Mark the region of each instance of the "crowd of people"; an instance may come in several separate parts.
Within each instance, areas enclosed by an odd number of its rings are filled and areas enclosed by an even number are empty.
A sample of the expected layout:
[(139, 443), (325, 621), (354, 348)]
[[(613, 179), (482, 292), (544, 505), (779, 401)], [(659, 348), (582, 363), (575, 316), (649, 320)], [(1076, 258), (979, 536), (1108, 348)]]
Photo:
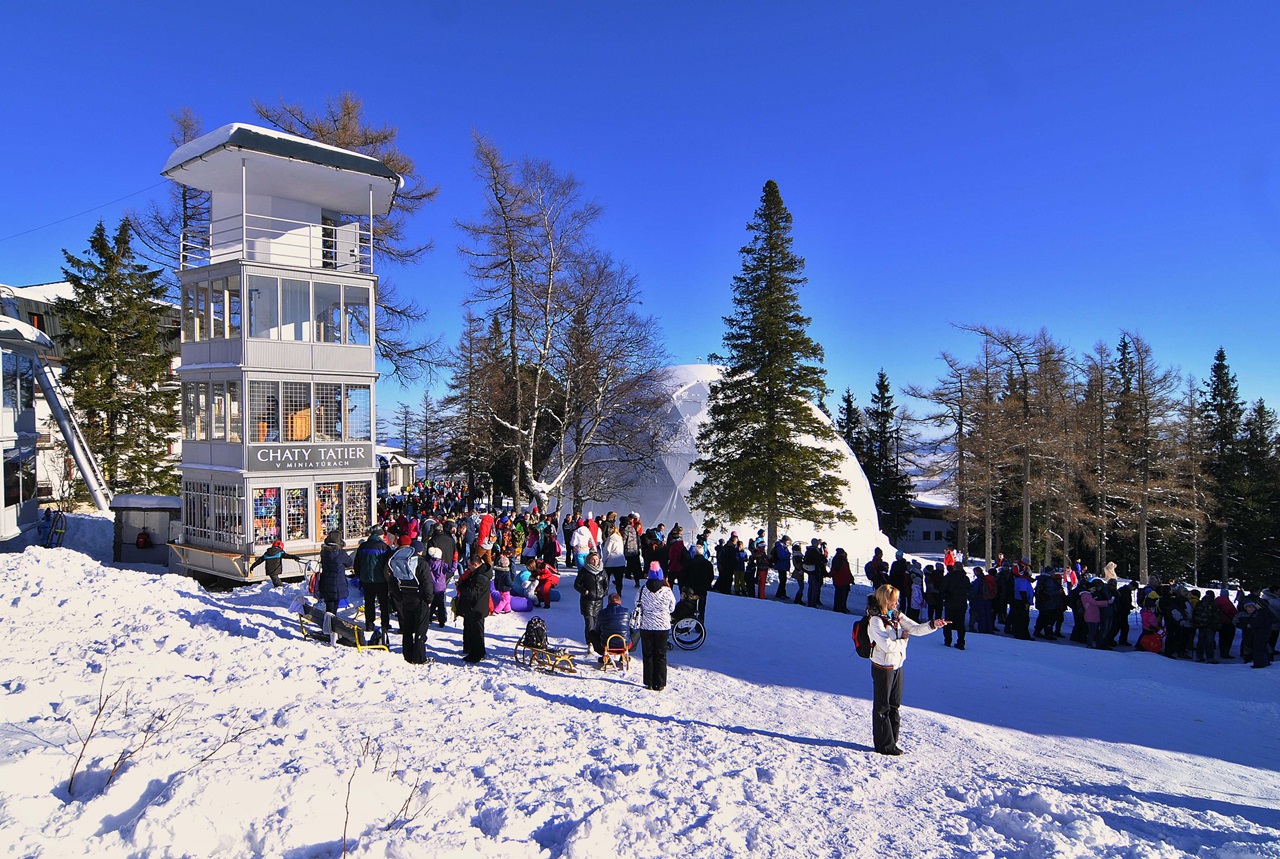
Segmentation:
[[(822, 540), (793, 541), (785, 534), (768, 547), (763, 529), (745, 540), (735, 532), (714, 541), (710, 529), (690, 536), (678, 525), (645, 527), (637, 514), (585, 516), (577, 510), (561, 517), (534, 510), (512, 514), (469, 505), (464, 485), (438, 482), (379, 502), (377, 523), (351, 555), (337, 530), (328, 534), (321, 551), (315, 594), (329, 612), (350, 598), (350, 584), (356, 581), (363, 599), (364, 628), (372, 644), (386, 641), (397, 613), (406, 661), (425, 662), (429, 625), (447, 623), (446, 591), (454, 586), (453, 614), (462, 619), (464, 660), (472, 664), (485, 658), (484, 620), (492, 613), (510, 612), (513, 606), (551, 608), (563, 563), (574, 570), (585, 644), (602, 657), (610, 635), (621, 635), (631, 649), (644, 640), (645, 687), (661, 690), (666, 684), (666, 640), (673, 618), (695, 617), (705, 624), (710, 593), (765, 599), (770, 578), (776, 579), (772, 598), (820, 609), (825, 581), (833, 583), (832, 611), (846, 613), (854, 576), (849, 557), (840, 547), (832, 555)], [(1028, 559), (965, 568), (950, 551), (942, 562), (925, 566), (898, 551), (891, 563), (878, 548), (862, 570), (874, 593), (888, 585), (895, 595), (897, 617), (944, 630), (944, 646), (965, 650), (967, 634), (1003, 633), (1022, 640), (1064, 638), (1101, 651), (1127, 646), (1211, 664), (1230, 659), (1238, 635), (1241, 658), (1259, 668), (1270, 663), (1280, 631), (1280, 596), (1270, 590), (1235, 597), (1152, 580), (1145, 585), (1117, 579), (1113, 563), (1095, 578), (1080, 563), (1067, 570), (1046, 568), (1034, 576)], [(279, 587), (281, 560), (296, 559), (277, 542), (255, 561)], [(631, 610), (622, 604), (627, 581), (637, 592)]]
[[(998, 630), (1022, 640), (1065, 638), (1099, 651), (1128, 647), (1159, 653), (1167, 657), (1215, 664), (1232, 658), (1232, 647), (1239, 633), (1241, 659), (1259, 669), (1271, 663), (1280, 633), (1280, 594), (1268, 588), (1252, 592), (1238, 590), (1234, 601), (1224, 587), (1217, 594), (1150, 577), (1145, 585), (1117, 578), (1114, 564), (1107, 564), (1101, 577), (1092, 577), (1082, 563), (1065, 570), (1046, 567), (1034, 575), (1029, 560), (1007, 561), (1000, 555), (990, 569), (974, 565), (971, 576), (953, 556), (938, 564), (923, 566), (916, 560), (908, 562), (900, 551), (892, 566), (885, 563), (879, 549), (863, 570), (873, 588), (890, 584), (900, 596), (899, 612), (914, 621), (945, 619), (951, 624), (944, 632), (944, 646), (965, 649), (966, 633), (993, 634)], [(1064, 634), (1068, 612), (1072, 622)], [(1137, 630), (1132, 624), (1137, 612)]]

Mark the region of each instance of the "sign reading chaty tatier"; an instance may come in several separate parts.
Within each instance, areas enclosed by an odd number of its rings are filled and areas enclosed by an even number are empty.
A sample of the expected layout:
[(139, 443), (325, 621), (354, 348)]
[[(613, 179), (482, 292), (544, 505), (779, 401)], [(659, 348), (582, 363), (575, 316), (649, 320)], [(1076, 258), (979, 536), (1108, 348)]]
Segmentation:
[(373, 444), (349, 443), (321, 443), (313, 444), (248, 445), (247, 470), (254, 471), (352, 469), (375, 468)]

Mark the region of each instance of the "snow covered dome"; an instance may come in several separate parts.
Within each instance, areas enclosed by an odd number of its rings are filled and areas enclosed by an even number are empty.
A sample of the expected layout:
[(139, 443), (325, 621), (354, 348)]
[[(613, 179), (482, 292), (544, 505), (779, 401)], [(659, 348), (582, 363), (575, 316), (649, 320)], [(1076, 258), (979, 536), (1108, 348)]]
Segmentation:
[[(671, 385), (671, 401), (661, 417), (673, 428), (676, 439), (671, 452), (661, 457), (653, 473), (624, 495), (598, 504), (589, 505), (596, 514), (610, 509), (622, 514), (635, 511), (646, 528), (661, 522), (669, 528), (677, 522), (689, 533), (690, 525), (696, 533), (702, 530), (703, 517), (689, 508), (686, 494), (700, 476), (691, 467), (697, 457), (696, 438), (700, 427), (706, 420), (711, 383), (720, 378), (721, 369), (710, 364), (675, 365), (667, 370)], [(841, 525), (817, 531), (808, 523), (786, 523), (779, 532), (807, 542), (815, 536), (825, 540), (832, 552), (838, 547), (845, 548), (852, 562), (866, 561), (878, 545), (891, 555), (889, 539), (881, 532), (868, 481), (860, 465), (843, 441), (838, 438), (821, 446), (840, 454), (841, 464), (837, 472), (847, 483), (841, 503), (857, 517), (856, 525)], [(725, 533), (735, 530), (745, 539), (753, 536), (762, 523), (736, 523), (722, 527)], [(810, 406), (823, 423), (831, 422), (816, 406)]]

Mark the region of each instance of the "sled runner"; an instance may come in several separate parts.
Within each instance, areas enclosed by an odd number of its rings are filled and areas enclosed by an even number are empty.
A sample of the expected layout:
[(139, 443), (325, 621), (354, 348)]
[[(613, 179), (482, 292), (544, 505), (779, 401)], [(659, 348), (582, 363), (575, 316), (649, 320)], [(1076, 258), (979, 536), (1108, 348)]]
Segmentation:
[(331, 646), (340, 642), (355, 647), (358, 651), (369, 650), (381, 650), (389, 653), (389, 648), (383, 644), (370, 644), (366, 642), (364, 629), (357, 623), (326, 612), (320, 606), (304, 604), (299, 610), (298, 616), (300, 628), (304, 637), (314, 637), (327, 638)]
[(604, 646), (604, 662), (600, 665), (602, 669), (616, 668), (624, 673), (629, 669), (631, 660), (631, 651), (624, 636), (617, 633), (610, 635)]
[(578, 673), (569, 650), (562, 648), (551, 648), (547, 638), (545, 623), (539, 616), (531, 618), (524, 632), (514, 647), (514, 657), (517, 663), (527, 668), (543, 670), (549, 672), (562, 671), (566, 673)]

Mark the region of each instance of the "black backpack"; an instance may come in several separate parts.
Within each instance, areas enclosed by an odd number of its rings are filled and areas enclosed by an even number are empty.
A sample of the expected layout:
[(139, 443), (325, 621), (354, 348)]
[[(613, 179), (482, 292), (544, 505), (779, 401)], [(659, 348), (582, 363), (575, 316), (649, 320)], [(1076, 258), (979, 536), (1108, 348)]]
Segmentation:
[(521, 643), (527, 647), (537, 649), (546, 649), (548, 641), (545, 622), (539, 616), (532, 616), (529, 621), (522, 636)]
[(862, 618), (855, 622), (852, 632), (852, 637), (854, 641), (857, 655), (863, 658), (870, 658), (875, 644), (869, 639), (868, 625), (870, 616)]

